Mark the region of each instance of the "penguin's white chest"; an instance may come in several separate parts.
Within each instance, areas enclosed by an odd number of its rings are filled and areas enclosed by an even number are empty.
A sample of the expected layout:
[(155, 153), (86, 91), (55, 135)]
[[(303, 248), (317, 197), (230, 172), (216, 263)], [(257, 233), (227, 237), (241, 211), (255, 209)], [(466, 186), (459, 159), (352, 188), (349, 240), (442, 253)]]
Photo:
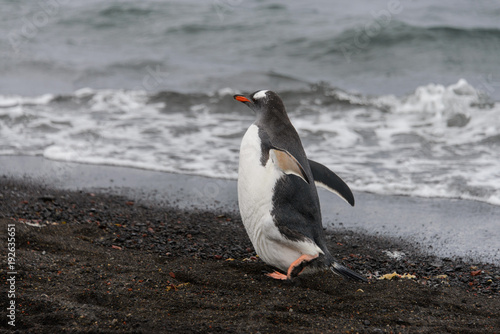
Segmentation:
[(321, 251), (313, 241), (292, 242), (283, 236), (274, 222), (272, 214), (273, 208), (273, 196), (276, 183), (280, 178), (286, 176), (280, 169), (275, 166), (270, 158), (262, 164), (261, 159), (262, 153), (258, 127), (254, 124), (249, 127), (243, 138), (240, 149), (239, 173), (238, 178), (238, 198), (241, 217), (250, 239), (258, 255), (267, 263), (283, 270), (287, 269), (291, 263), (303, 254), (316, 254)]
[(273, 191), (276, 183), (283, 174), (274, 167), (270, 159), (262, 165), (261, 158), (262, 154), (261, 147), (261, 140), (258, 133), (259, 129), (256, 125), (251, 125), (245, 134), (242, 141), (240, 149), (240, 154), (238, 180), (238, 197), (241, 216), (248, 233), (253, 243), (258, 234), (262, 232), (262, 228), (270, 227), (266, 225), (275, 225), (271, 216)]

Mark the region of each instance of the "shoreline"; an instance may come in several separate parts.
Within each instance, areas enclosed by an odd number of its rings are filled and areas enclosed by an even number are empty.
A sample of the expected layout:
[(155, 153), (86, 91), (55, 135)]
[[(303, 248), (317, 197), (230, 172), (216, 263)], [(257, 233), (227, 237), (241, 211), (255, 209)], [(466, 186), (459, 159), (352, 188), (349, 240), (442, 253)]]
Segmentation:
[[(8, 224), (15, 224), (17, 267), (16, 295), (17, 311), (16, 329), (22, 332), (52, 333), (65, 331), (136, 332), (216, 333), (263, 332), (311, 333), (332, 331), (337, 332), (418, 332), (425, 333), (446, 332), (495, 333), (500, 326), (496, 313), (500, 306), (500, 268), (496, 266), (425, 255), (404, 241), (380, 236), (371, 236), (344, 229), (336, 229), (333, 234), (328, 231), (327, 242), (332, 254), (347, 266), (368, 277), (370, 283), (359, 283), (341, 279), (329, 272), (305, 275), (290, 283), (273, 280), (263, 274), (274, 270), (257, 258), (238, 215), (219, 209), (175, 208), (142, 201), (136, 202), (129, 197), (81, 190), (59, 190), (30, 181), (0, 177), (0, 238), (5, 238)], [(416, 275), (411, 279), (379, 280), (380, 276), (392, 273)], [(5, 312), (2, 308), (0, 328), (9, 329)], [(1, 267), (0, 276), (6, 280), (6, 269)], [(6, 263), (4, 252), (1, 262)]]
[[(341, 229), (373, 236), (381, 236), (396, 240), (402, 240), (426, 254), (500, 265), (500, 226), (497, 221), (500, 216), (500, 207), (477, 201), (458, 199), (426, 198), (392, 195), (381, 195), (354, 191), (356, 205), (353, 209), (338, 197), (322, 189), (317, 189), (320, 196), (324, 227), (331, 231)], [(0, 156), (1, 175), (18, 180), (28, 180), (64, 190), (89, 191), (124, 196), (137, 202), (154, 203), (159, 206), (196, 210), (221, 211), (238, 215), (238, 211), (236, 181), (198, 176), (160, 172), (123, 167), (83, 164), (49, 160), (42, 157), (26, 156)]]

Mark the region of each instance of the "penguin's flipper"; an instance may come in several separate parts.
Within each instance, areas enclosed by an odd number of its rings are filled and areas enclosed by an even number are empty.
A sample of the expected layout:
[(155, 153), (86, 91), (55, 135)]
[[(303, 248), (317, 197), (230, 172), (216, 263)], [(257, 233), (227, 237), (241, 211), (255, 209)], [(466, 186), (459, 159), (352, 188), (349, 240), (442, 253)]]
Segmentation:
[(286, 174), (291, 174), (295, 175), (299, 177), (309, 184), (309, 180), (303, 168), (296, 158), (291, 155), (288, 151), (274, 147), (269, 150), (269, 154), (275, 166), (280, 169)]
[(350, 189), (344, 181), (337, 175), (332, 171), (323, 165), (317, 162), (310, 160), (308, 160), (314, 179), (316, 186), (322, 187), (338, 195), (352, 206), (354, 206), (355, 202), (354, 197)]

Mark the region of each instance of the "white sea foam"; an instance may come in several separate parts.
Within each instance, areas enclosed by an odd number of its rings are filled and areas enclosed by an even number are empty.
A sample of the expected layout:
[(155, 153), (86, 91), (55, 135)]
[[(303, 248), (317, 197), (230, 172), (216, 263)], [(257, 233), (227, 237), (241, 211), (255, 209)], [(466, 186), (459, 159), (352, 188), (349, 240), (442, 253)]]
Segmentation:
[[(399, 194), (427, 197), (442, 197), (472, 199), (500, 205), (500, 105), (483, 101), (480, 94), (463, 79), (453, 85), (447, 86), (431, 84), (417, 88), (414, 93), (401, 98), (389, 95), (371, 98), (330, 89), (321, 96), (312, 93), (293, 101), (293, 95), (283, 96), (291, 119), (299, 133), (309, 157), (330, 167), (345, 179), (353, 189), (385, 194)], [(81, 89), (68, 96), (57, 97), (50, 95), (31, 98), (19, 96), (0, 96), (0, 154), (42, 155), (50, 159), (96, 164), (106, 164), (155, 170), (233, 179), (237, 177), (238, 151), (242, 134), (254, 120), (254, 115), (232, 100), (231, 95), (237, 91), (227, 88), (208, 96), (181, 95), (175, 93), (153, 96), (143, 91)]]

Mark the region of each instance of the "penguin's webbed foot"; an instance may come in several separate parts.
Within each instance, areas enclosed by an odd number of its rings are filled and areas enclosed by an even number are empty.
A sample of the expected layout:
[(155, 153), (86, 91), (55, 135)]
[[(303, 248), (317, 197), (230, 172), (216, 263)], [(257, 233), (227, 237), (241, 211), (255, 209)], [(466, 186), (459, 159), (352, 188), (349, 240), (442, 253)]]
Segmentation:
[(318, 258), (319, 254), (317, 254), (314, 256), (303, 254), (296, 260), (289, 267), (286, 275), (276, 271), (272, 273), (266, 275), (269, 277), (280, 280), (287, 280), (291, 281), (293, 278), (298, 276), (305, 268), (308, 265), (313, 261)]
[(287, 275), (285, 275), (277, 271), (272, 272), (274, 273), (268, 273), (265, 275), (274, 279), (281, 280), (288, 280), (288, 279)]

